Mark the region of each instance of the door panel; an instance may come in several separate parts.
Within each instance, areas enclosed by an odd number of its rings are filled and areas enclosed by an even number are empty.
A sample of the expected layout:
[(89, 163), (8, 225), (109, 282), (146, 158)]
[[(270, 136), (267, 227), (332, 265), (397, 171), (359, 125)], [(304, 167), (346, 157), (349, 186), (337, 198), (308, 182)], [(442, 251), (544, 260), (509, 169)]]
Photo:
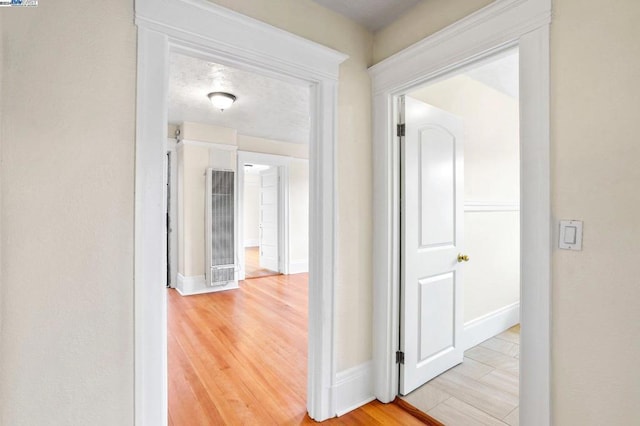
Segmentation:
[(402, 170), (401, 179), (402, 208), (401, 227), (402, 248), (401, 269), (401, 316), (400, 349), (404, 354), (404, 363), (400, 367), (400, 393), (405, 395), (463, 360), (460, 337), (462, 326), (462, 272), (456, 256), (463, 248), (463, 166), (462, 123), (458, 117), (405, 96), (401, 101), (405, 119), (405, 135), (401, 141)]
[(278, 251), (278, 190), (278, 167), (271, 167), (260, 173), (260, 236), (259, 244), (260, 254), (259, 259), (260, 267), (274, 271), (279, 272)]
[(426, 248), (441, 245), (452, 245), (455, 238), (454, 233), (454, 176), (452, 172), (455, 168), (455, 139), (444, 128), (433, 126), (426, 126), (420, 131), (419, 140), (419, 165), (418, 169), (420, 186), (419, 197), (420, 218), (419, 223), (422, 238), (421, 246)]
[[(442, 275), (425, 279), (419, 281), (420, 352), (417, 363), (423, 363), (434, 357), (452, 349), (454, 345), (453, 332), (454, 325), (451, 319), (454, 315), (455, 279), (452, 272)], [(432, 324), (439, 324), (434, 328)]]

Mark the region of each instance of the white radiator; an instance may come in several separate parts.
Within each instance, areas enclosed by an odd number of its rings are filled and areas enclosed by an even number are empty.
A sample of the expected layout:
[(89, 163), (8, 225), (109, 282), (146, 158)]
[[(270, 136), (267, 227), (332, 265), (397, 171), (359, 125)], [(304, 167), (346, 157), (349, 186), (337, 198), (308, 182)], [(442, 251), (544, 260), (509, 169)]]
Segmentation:
[(214, 169), (209, 168), (206, 172), (206, 212), (205, 237), (206, 251), (205, 277), (208, 287), (237, 288), (237, 273), (239, 269), (236, 260), (236, 234), (235, 229), (236, 223), (235, 200), (235, 171)]

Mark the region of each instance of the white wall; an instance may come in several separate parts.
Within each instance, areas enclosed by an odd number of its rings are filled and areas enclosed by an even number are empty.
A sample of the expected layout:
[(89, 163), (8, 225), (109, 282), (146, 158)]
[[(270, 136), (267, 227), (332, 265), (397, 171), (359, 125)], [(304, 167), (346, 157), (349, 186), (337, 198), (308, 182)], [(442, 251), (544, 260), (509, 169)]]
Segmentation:
[(2, 324), (0, 347), (0, 424), (8, 426), (35, 425), (132, 425), (134, 413), (133, 330), (134, 137), (135, 133), (136, 43), (132, 1), (84, 2), (60, 0), (42, 1), (36, 8), (4, 8), (0, 11), (3, 45), (1, 115), (2, 122), (1, 213), (1, 242)]
[(252, 173), (245, 173), (244, 178), (244, 198), (243, 202), (244, 216), (244, 246), (246, 247), (259, 246), (259, 224), (260, 202), (260, 175)]
[(290, 197), (289, 201), (290, 235), (290, 264), (296, 267), (296, 271), (308, 271), (309, 241), (309, 170), (308, 161), (304, 160), (295, 160), (291, 162), (289, 172), (289, 183)]
[(464, 191), (465, 206), (464, 223), (465, 247), (461, 249), (470, 256), (471, 261), (464, 265), (464, 322), (468, 323), (519, 302), (519, 211), (499, 212), (489, 210), (479, 211), (478, 206), (491, 209), (504, 204), (519, 205), (519, 101), (465, 75), (458, 75), (418, 90), (410, 95), (434, 106), (459, 116), (464, 122)]
[(386, 27), (380, 30), (374, 35), (373, 54), (373, 62), (377, 63), (398, 52), (416, 42), (444, 28), (452, 23), (493, 2), (495, 0), (466, 0), (462, 1), (440, 0), (423, 0), (398, 19)]

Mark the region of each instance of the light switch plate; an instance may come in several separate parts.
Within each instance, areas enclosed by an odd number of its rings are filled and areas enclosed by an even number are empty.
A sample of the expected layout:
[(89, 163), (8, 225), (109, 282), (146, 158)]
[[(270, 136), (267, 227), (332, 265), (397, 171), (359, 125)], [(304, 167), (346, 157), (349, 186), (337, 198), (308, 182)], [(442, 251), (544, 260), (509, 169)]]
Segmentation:
[(559, 244), (559, 248), (569, 250), (581, 251), (582, 249), (583, 222), (575, 220), (560, 220)]

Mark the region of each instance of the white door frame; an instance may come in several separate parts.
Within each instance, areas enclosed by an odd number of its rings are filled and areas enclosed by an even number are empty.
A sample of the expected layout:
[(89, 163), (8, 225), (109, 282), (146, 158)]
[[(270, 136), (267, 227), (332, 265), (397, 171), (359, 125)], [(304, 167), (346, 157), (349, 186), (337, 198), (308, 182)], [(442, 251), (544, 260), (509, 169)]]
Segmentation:
[(245, 262), (244, 235), (244, 194), (245, 164), (260, 164), (278, 167), (278, 174), (279, 178), (278, 189), (278, 262), (279, 272), (286, 275), (289, 274), (289, 267), (290, 259), (289, 248), (290, 244), (289, 237), (289, 165), (292, 157), (244, 151), (238, 151), (237, 158), (238, 197), (237, 201), (238, 223), (238, 235), (239, 243), (237, 249), (237, 255), (241, 267), (239, 275), (239, 280), (246, 279)]
[[(172, 231), (170, 237), (171, 246), (169, 252), (170, 273), (171, 287), (175, 288), (177, 284), (178, 245), (178, 210), (177, 195), (178, 183), (177, 140), (174, 138), (167, 138), (165, 150), (167, 154), (171, 153), (170, 167), (171, 173), (169, 185), (171, 196), (169, 206), (169, 215), (170, 221), (169, 226)], [(167, 165), (165, 164), (165, 174)], [(167, 196), (165, 191), (164, 197)]]
[(334, 338), (335, 237), (335, 153), (337, 126), (337, 87), (339, 64), (346, 59), (346, 55), (203, 0), (136, 0), (136, 22), (138, 30), (136, 150), (135, 210), (134, 336), (135, 426), (162, 426), (167, 424), (167, 296), (163, 284), (166, 271), (166, 246), (163, 214), (163, 173), (164, 141), (167, 136), (168, 65), (170, 52), (179, 52), (223, 64), (309, 86), (311, 94), (310, 173), (310, 242), (308, 379), (307, 408), (310, 416), (319, 421), (335, 416), (335, 394), (336, 370)]
[(524, 367), (520, 372), (520, 423), (524, 426), (543, 426), (551, 423), (550, 379), (551, 233), (550, 187), (549, 64), (549, 27), (551, 20), (550, 0), (497, 0), (488, 6), (408, 48), (371, 68), (374, 103), (374, 184), (377, 194), (374, 200), (374, 354), (374, 393), (381, 402), (393, 401), (398, 391), (398, 368), (394, 358), (398, 343), (400, 269), (399, 256), (400, 221), (399, 200), (399, 155), (398, 142), (395, 136), (396, 102), (398, 96), (461, 67), (487, 57), (508, 47), (519, 46), (520, 52), (521, 250), (521, 362)]

